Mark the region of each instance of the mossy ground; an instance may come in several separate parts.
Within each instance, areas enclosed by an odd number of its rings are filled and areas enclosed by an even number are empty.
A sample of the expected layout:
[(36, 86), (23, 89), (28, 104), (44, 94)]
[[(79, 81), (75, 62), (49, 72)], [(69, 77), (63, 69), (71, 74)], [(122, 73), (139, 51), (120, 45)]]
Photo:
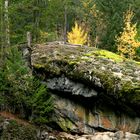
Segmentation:
[(104, 50), (96, 49), (96, 50), (90, 53), (84, 54), (87, 56), (92, 56), (93, 55), (105, 58), (111, 59), (117, 62), (122, 62), (126, 59), (125, 58), (119, 55), (106, 50)]
[[(19, 124), (14, 120), (10, 120), (5, 124), (4, 128), (0, 133), (0, 139), (3, 140), (37, 140), (37, 132), (35, 127), (31, 125), (23, 125)], [(1, 121), (0, 123), (3, 123), (5, 119), (6, 118), (1, 117), (0, 119)]]

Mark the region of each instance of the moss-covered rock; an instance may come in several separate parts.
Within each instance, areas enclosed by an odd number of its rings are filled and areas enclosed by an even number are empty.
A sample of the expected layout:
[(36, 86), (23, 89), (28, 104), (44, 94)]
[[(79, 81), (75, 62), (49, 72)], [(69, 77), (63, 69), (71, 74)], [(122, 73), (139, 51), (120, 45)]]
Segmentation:
[(104, 94), (109, 95), (116, 99), (128, 103), (126, 104), (130, 104), (135, 107), (140, 107), (140, 67), (139, 63), (134, 61), (123, 58), (120, 56), (110, 52), (103, 50), (99, 50), (95, 48), (89, 47), (74, 46), (64, 45), (56, 45), (50, 44), (52, 45), (38, 45), (34, 46), (31, 57), (32, 57), (32, 65), (35, 71), (38, 71), (39, 73), (43, 72), (42, 76), (44, 77), (55, 76), (60, 76), (63, 74), (67, 77), (73, 80), (78, 81), (85, 84), (90, 87), (100, 91), (104, 91)]

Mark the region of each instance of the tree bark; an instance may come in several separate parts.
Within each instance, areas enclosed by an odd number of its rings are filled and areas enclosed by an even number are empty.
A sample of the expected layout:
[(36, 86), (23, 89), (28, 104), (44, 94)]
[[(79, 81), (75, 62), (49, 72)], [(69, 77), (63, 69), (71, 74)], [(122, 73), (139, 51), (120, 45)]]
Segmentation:
[(34, 5), (36, 8), (34, 11), (34, 41), (37, 42), (38, 42), (39, 36), (39, 31), (40, 17), (40, 4), (39, 0), (34, 0)]
[(1, 58), (3, 54), (3, 40), (4, 42), (3, 35), (3, 2), (1, 0), (1, 2), (0, 5), (1, 3), (0, 8), (0, 44), (1, 54)]
[(1, 50), (3, 47), (3, 4), (1, 0), (1, 4), (0, 7), (1, 5), (0, 10), (0, 39), (1, 43), (0, 41)]
[(64, 11), (64, 44), (66, 44), (67, 40), (67, 8), (65, 4)]
[(10, 45), (10, 35), (9, 22), (9, 14), (8, 7), (9, 1), (7, 0), (5, 0), (4, 6), (5, 10), (4, 16), (5, 24), (5, 47), (9, 47)]
[(27, 44), (30, 49), (31, 47), (31, 33), (29, 32), (27, 32)]

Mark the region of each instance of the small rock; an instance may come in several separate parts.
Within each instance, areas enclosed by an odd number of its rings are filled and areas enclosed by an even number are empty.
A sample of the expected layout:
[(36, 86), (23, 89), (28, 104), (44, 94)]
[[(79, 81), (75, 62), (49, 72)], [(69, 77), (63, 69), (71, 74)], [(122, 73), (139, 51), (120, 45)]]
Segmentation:
[(75, 140), (87, 140), (87, 138), (83, 137), (81, 137), (77, 139)]
[(53, 136), (49, 136), (49, 140), (57, 140), (57, 138)]
[(5, 121), (3, 123), (3, 129), (6, 129), (7, 127), (8, 124), (9, 126), (9, 119), (5, 119)]
[(103, 66), (102, 65), (101, 70), (105, 70), (107, 69)]
[(113, 72), (114, 76), (121, 78), (122, 78), (123, 74), (119, 72), (120, 73), (116, 72)]
[(48, 140), (48, 132), (44, 131), (42, 132), (41, 133), (41, 140)]
[(117, 140), (122, 140), (124, 136), (124, 133), (121, 131), (119, 131), (115, 133), (114, 136), (116, 139)]
[(139, 140), (138, 135), (127, 132), (125, 134), (125, 140)]
[(113, 67), (112, 71), (115, 72), (120, 73), (121, 71), (119, 67)]

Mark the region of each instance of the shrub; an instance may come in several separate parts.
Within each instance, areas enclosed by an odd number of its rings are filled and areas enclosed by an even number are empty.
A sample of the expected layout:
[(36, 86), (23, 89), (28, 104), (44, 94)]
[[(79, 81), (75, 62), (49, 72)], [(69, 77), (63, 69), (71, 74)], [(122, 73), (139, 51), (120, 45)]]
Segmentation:
[(133, 58), (136, 56), (136, 49), (140, 46), (140, 42), (136, 41), (135, 38), (137, 34), (136, 24), (132, 24), (131, 21), (134, 15), (132, 10), (128, 10), (125, 15), (124, 18), (124, 22), (125, 26), (122, 33), (120, 35), (117, 39), (116, 42), (117, 40), (118, 51), (121, 55), (125, 55), (124, 56), (132, 59)]
[(68, 33), (68, 42), (74, 44), (84, 45), (87, 41), (87, 33), (85, 33), (85, 31), (81, 28), (83, 27), (79, 26), (77, 22), (75, 22), (75, 26), (73, 27), (71, 32)]
[[(39, 81), (35, 79), (31, 72), (31, 71), (26, 65), (25, 61), (23, 60), (21, 52), (20, 53), (16, 47), (12, 47), (8, 50), (4, 65), (0, 69), (0, 103), (1, 109), (7, 110), (13, 112), (13, 113), (17, 113), (21, 115), (21, 117), (26, 117), (26, 118), (30, 117), (35, 111), (38, 118), (48, 116), (44, 113), (49, 113), (52, 109), (52, 99), (49, 94), (46, 93), (46, 86), (42, 85)], [(44, 106), (39, 110), (37, 109), (41, 106)], [(49, 104), (45, 104), (45, 102), (49, 102)], [(47, 117), (43, 119), (48, 119)], [(37, 99), (36, 101), (34, 100)]]
[(32, 99), (32, 117), (34, 118), (32, 118), (34, 122), (39, 123), (47, 123), (49, 121), (48, 117), (49, 119), (49, 114), (53, 109), (52, 98), (46, 91), (46, 86), (44, 85), (40, 85), (40, 82), (38, 81), (34, 82), (37, 84), (38, 83), (37, 89), (36, 89)]

